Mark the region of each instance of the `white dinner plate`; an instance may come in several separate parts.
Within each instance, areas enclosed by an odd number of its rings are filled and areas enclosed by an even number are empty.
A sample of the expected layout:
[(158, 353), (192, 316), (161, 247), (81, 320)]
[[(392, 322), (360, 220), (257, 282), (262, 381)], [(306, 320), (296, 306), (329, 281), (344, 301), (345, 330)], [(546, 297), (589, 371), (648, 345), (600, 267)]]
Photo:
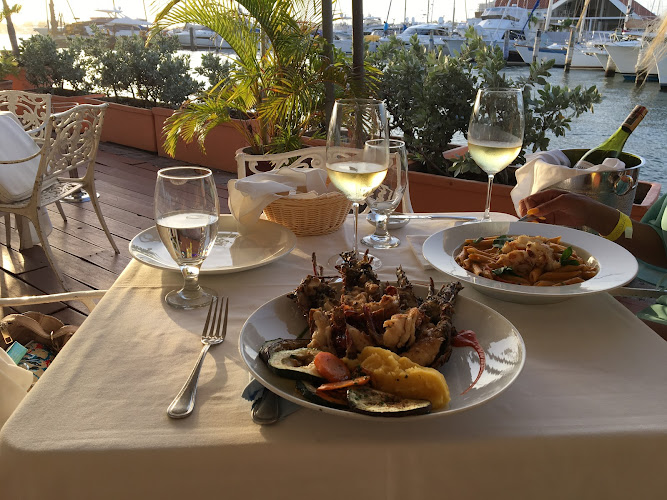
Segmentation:
[[(423, 245), (423, 257), (437, 269), (456, 279), (469, 284), (482, 293), (507, 301), (531, 304), (541, 304), (557, 302), (578, 296), (606, 291), (626, 284), (634, 278), (638, 271), (638, 263), (634, 256), (624, 248), (608, 240), (586, 232), (561, 226), (526, 222), (495, 222), (494, 221), (460, 225), (443, 230), (429, 237)], [(494, 235), (522, 235), (552, 237), (562, 236), (561, 242), (573, 247), (577, 254), (587, 262), (595, 264), (599, 269), (596, 276), (582, 283), (570, 285), (546, 287), (528, 286), (505, 283), (478, 276), (462, 268), (455, 260), (465, 240)]]
[[(486, 355), (486, 368), (473, 388), (461, 395), (477, 376), (479, 369), (479, 359), (474, 349), (454, 347), (450, 359), (440, 370), (444, 375), (450, 390), (451, 400), (447, 407), (426, 414), (402, 417), (408, 419), (432, 418), (451, 414), (477, 406), (496, 396), (509, 387), (522, 370), (525, 359), (525, 344), (518, 331), (508, 320), (494, 310), (471, 299), (458, 295), (455, 304), (454, 325), (458, 330), (469, 329), (475, 331), (479, 342)], [(259, 356), (259, 350), (266, 341), (281, 338), (295, 338), (308, 326), (292, 300), (283, 295), (268, 302), (255, 311), (248, 319), (241, 330), (239, 345), (241, 355), (252, 374), (261, 384), (282, 397), (307, 408), (350, 418), (377, 420), (398, 419), (390, 417), (376, 417), (339, 409), (329, 408), (306, 400), (295, 390), (295, 381), (280, 377), (271, 372)], [(427, 287), (414, 285), (415, 293), (422, 297), (426, 295)]]
[[(291, 252), (296, 245), (296, 236), (288, 228), (270, 221), (260, 219), (256, 225), (251, 227), (242, 227), (231, 214), (219, 216), (218, 232), (214, 246), (201, 268), (201, 274), (219, 274), (239, 272), (268, 264)], [(130, 243), (129, 248), (131, 255), (142, 263), (162, 269), (180, 271), (160, 239), (155, 225), (134, 237)]]

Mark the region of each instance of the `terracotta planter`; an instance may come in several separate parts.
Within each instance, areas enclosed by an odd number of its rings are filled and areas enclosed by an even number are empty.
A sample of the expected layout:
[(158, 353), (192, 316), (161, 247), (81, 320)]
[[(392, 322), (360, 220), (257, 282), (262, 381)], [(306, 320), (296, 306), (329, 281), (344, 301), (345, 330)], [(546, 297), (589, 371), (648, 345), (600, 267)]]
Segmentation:
[[(141, 108), (110, 102), (106, 112), (100, 141), (114, 143), (152, 152), (158, 152), (155, 134), (154, 115), (150, 109)], [(86, 99), (90, 104), (101, 104), (107, 102), (96, 99)]]
[[(231, 123), (224, 123), (211, 130), (207, 136), (205, 142), (206, 155), (202, 152), (196, 142), (188, 144), (181, 140), (177, 144), (175, 158), (179, 160), (221, 170), (232, 173), (237, 173), (235, 154), (238, 149), (248, 146), (246, 139)], [(163, 129), (165, 121), (175, 112), (171, 109), (156, 107), (152, 111), (154, 119), (154, 135), (159, 156), (169, 157), (163, 148), (164, 136)]]
[(26, 80), (25, 75), (25, 68), (20, 68), (18, 75), (8, 75), (6, 78), (12, 81), (13, 83), (11, 88), (14, 90), (28, 90), (33, 88), (34, 86)]
[(104, 97), (104, 94), (90, 94), (67, 96), (52, 94), (51, 98), (52, 108), (54, 113), (65, 111), (77, 105), (90, 103), (95, 104), (100, 104), (96, 100), (101, 97)]
[(13, 87), (13, 81), (11, 80), (0, 80), (0, 90), (11, 90)]
[[(485, 205), (487, 184), (479, 181), (474, 181), (409, 171), (409, 181), (411, 202), (415, 212), (483, 211)], [(661, 184), (653, 182), (639, 181), (635, 201), (632, 207), (631, 216), (634, 220), (640, 220), (660, 196)], [(517, 216), (510, 194), (513, 186), (494, 184), (492, 192), (491, 210)]]
[(661, 191), (661, 183), (643, 181), (639, 181), (631, 213), (631, 218), (639, 221), (646, 213), (651, 206), (656, 202), (660, 195)]
[[(410, 171), (408, 174), (411, 204), (415, 212), (483, 212), (486, 200), (487, 183), (483, 182)], [(492, 192), (491, 211), (506, 213), (517, 216), (510, 195), (513, 186), (498, 184), (494, 184)]]

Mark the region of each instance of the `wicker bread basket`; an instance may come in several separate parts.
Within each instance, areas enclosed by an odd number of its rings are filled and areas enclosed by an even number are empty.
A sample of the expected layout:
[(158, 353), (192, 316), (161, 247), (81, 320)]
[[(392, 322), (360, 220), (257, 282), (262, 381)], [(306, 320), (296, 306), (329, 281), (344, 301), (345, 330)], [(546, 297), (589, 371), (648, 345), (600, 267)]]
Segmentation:
[(314, 198), (296, 198), (286, 197), (275, 200), (264, 208), (264, 212), (268, 220), (282, 225), (288, 228), (297, 236), (311, 236), (329, 234), (340, 228), (350, 210), (352, 204), (341, 192), (330, 192)]

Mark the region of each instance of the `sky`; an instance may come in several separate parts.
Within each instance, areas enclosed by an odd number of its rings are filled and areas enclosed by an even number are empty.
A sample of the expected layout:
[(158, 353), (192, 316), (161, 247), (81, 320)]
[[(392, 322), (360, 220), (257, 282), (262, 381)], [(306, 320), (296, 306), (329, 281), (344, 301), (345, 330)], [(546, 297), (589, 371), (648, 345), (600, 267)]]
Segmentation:
[[(384, 20), (389, 12), (388, 21), (398, 23), (403, 21), (405, 11), (410, 20), (413, 16), (417, 22), (425, 21), (429, 2), (433, 5), (434, 15), (429, 16), (436, 21), (440, 16), (447, 20), (452, 19), (454, 0), (363, 0), (364, 14), (378, 17)], [(70, 23), (73, 19), (73, 11), (79, 18), (84, 20), (94, 16), (103, 14), (95, 13), (95, 9), (112, 9), (114, 5), (122, 10), (124, 14), (130, 17), (146, 18), (146, 13), (150, 21), (154, 16), (153, 0), (99, 0), (53, 0), (57, 17), (61, 12), (65, 21)], [(46, 22), (48, 0), (8, 0), (9, 4), (19, 3), (22, 7), (21, 14), (12, 17), (16, 24)], [(474, 16), (474, 12), (481, 0), (456, 0), (456, 21), (463, 21), (468, 17)], [(351, 15), (351, 0), (338, 0), (335, 12), (341, 12), (346, 15)], [(464, 11), (467, 6), (469, 16), (465, 16)]]
[[(456, 21), (464, 21), (468, 17), (473, 17), (475, 12), (482, 0), (363, 0), (364, 12), (365, 16), (373, 15), (387, 21), (399, 23), (403, 21), (405, 12), (410, 20), (414, 17), (416, 22), (425, 22), (429, 3), (434, 12), (429, 19), (436, 21), (441, 17), (446, 21), (451, 20), (454, 15)], [(65, 22), (73, 21), (74, 14), (81, 19), (85, 20), (93, 16), (104, 15), (95, 12), (95, 9), (112, 9), (114, 5), (122, 10), (124, 14), (130, 17), (154, 19), (155, 5), (164, 4), (166, 0), (53, 0), (57, 16), (62, 13)], [(44, 22), (46, 20), (48, 0), (8, 0), (9, 4), (19, 3), (22, 7), (21, 14), (12, 17), (16, 24)], [(352, 0), (338, 0), (334, 12), (350, 16)], [(659, 12), (663, 11), (667, 3), (660, 0), (644, 0), (642, 4)]]

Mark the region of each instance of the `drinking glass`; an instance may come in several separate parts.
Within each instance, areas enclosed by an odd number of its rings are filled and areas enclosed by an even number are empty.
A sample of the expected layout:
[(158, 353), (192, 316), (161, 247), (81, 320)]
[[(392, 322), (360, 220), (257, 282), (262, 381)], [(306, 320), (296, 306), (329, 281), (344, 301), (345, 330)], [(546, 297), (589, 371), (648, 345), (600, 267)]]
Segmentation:
[(488, 174), (488, 185), (485, 212), (482, 220), (486, 221), (490, 220), (490, 209), (491, 195), (494, 175), (507, 167), (517, 156), (522, 148), (524, 132), (524, 110), (522, 89), (516, 88), (504, 88), (500, 89), (479, 89), (475, 101), (467, 135), (469, 152), (472, 158), (482, 170)]
[[(397, 237), (390, 235), (387, 228), (389, 215), (394, 211), (400, 202), (407, 186), (408, 178), (408, 167), (407, 154), (404, 141), (389, 139), (389, 156), (387, 174), (377, 189), (366, 198), (366, 202), (371, 211), (375, 216), (376, 232), (361, 239), (363, 244), (372, 248), (381, 249), (393, 248), (399, 245), (400, 241)], [(371, 140), (368, 146), (372, 146), (379, 141)]]
[(193, 309), (209, 305), (216, 292), (200, 286), (198, 281), (201, 265), (213, 247), (217, 235), (219, 206), (216, 188), (212, 173), (209, 169), (198, 167), (171, 167), (159, 170), (155, 192), (154, 208), (157, 231), (163, 243), (171, 256), (179, 266), (184, 278), (184, 286), (179, 290), (170, 291), (164, 299), (170, 306), (181, 309)]
[[(388, 132), (385, 107), (382, 101), (371, 99), (343, 99), (335, 101), (328, 130), (326, 149), (326, 167), (330, 181), (352, 202), (354, 218), (354, 239), (353, 252), (361, 259), (358, 249), (358, 217), (359, 205), (381, 184), (387, 173), (388, 163)], [(330, 266), (340, 262), (340, 258), (334, 255), (329, 261)]]

